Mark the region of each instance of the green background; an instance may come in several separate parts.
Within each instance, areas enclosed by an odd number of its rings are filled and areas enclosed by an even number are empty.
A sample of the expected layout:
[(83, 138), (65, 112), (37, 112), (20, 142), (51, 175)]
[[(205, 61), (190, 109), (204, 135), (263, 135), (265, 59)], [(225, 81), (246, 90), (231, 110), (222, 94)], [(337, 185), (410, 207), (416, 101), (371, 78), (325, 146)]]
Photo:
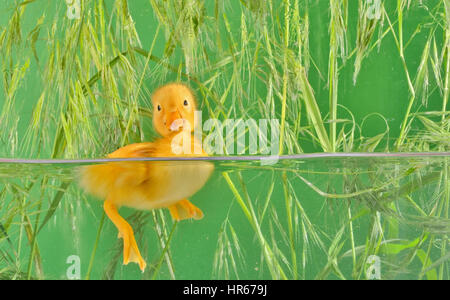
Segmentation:
[[(81, 263), (81, 278), (89, 278), (143, 279), (211, 279), (220, 278), (263, 279), (279, 277), (267, 268), (260, 241), (222, 173), (230, 171), (232, 181), (261, 218), (261, 230), (288, 277), (309, 279), (321, 275), (328, 278), (366, 278), (354, 273), (351, 255), (339, 258), (339, 272), (332, 268), (325, 275), (321, 273), (332, 259), (335, 240), (341, 254), (350, 249), (352, 241), (358, 246), (366, 247), (377, 216), (382, 219), (385, 231), (380, 240), (398, 238), (403, 246), (425, 236), (424, 226), (410, 227), (407, 222), (398, 224), (387, 216), (379, 217), (380, 207), (368, 207), (369, 200), (350, 197), (343, 200), (323, 197), (293, 174), (289, 173), (292, 207), (286, 204), (282, 169), (300, 171), (312, 183), (330, 194), (347, 192), (345, 183), (351, 181), (352, 188), (372, 188), (416, 168), (430, 175), (448, 168), (446, 159), (414, 160), (325, 160), (290, 161), (267, 170), (247, 168), (249, 164), (229, 166), (217, 162), (215, 173), (203, 189), (190, 199), (206, 216), (200, 221), (183, 221), (176, 225), (169, 251), (174, 272), (173, 276), (165, 258), (158, 269), (163, 248), (156, 234), (159, 225), (169, 234), (172, 226), (168, 211), (140, 212), (124, 207), (120, 213), (129, 220), (138, 219), (141, 224), (131, 223), (137, 232), (138, 244), (150, 267), (142, 275), (136, 264), (121, 266), (121, 243), (116, 239), (117, 231), (106, 217), (96, 244), (102, 217), (102, 203), (77, 188), (72, 166), (25, 166), (23, 172), (11, 171), (18, 166), (3, 166), (0, 220), (5, 231), (0, 240), (3, 257), (10, 255), (15, 259), (1, 259), (0, 266), (6, 276), (66, 279), (69, 255), (79, 255)], [(189, 72), (184, 65), (188, 49), (182, 48), (183, 28), (174, 31), (157, 17), (153, 4), (160, 1), (127, 1), (127, 7), (142, 48), (174, 67), (178, 73), (150, 60), (137, 99), (140, 106), (148, 109), (150, 92), (165, 82), (181, 80), (190, 84), (198, 96), (204, 115), (210, 113), (207, 102), (211, 97), (193, 80), (180, 73), (190, 73), (201, 81), (208, 82), (209, 75), (220, 74), (215, 93), (221, 97), (233, 72), (243, 75), (233, 86), (224, 105), (230, 109), (240, 98), (248, 109), (243, 116), (236, 110), (237, 117), (260, 117), (260, 112), (253, 110), (258, 98), (266, 99), (268, 93), (265, 81), (256, 79), (257, 73), (266, 75), (272, 71), (266, 62), (268, 55), (262, 50), (256, 55), (254, 51), (266, 42), (259, 22), (267, 22), (280, 43), (272, 49), (276, 52), (284, 40), (281, 34), (286, 20), (283, 12), (288, 2), (291, 7), (291, 23), (294, 17), (294, 7), (298, 6), (302, 16), (309, 15), (309, 61), (308, 78), (327, 130), (329, 126), (329, 91), (327, 78), (330, 53), (330, 1), (229, 1), (168, 1), (166, 5), (174, 10), (168, 18), (179, 22), (176, 7), (194, 7), (203, 2), (202, 19), (193, 19), (200, 24), (193, 43), (204, 43), (206, 48), (192, 46), (194, 67)], [(14, 158), (88, 158), (101, 157), (121, 146), (119, 125), (98, 127), (98, 137), (105, 139), (94, 146), (80, 143), (73, 151), (54, 152), (60, 112), (72, 113), (64, 106), (69, 96), (46, 82), (47, 62), (55, 40), (62, 45), (75, 36), (63, 31), (78, 22), (66, 18), (66, 5), (60, 1), (33, 1), (26, 3), (2, 0), (0, 12), (0, 28), (6, 37), (15, 10), (24, 9), (20, 19), (21, 40), (13, 52), (8, 52), (5, 38), (2, 45), (3, 90), (12, 73), (28, 60), (29, 66), (15, 94), (13, 108), (8, 112), (6, 92), (0, 98), (0, 104), (11, 119), (3, 118), (0, 156)], [(401, 131), (401, 125), (411, 98), (404, 66), (387, 20), (377, 25), (371, 45), (384, 33), (379, 47), (374, 47), (363, 61), (356, 83), (353, 82), (356, 43), (360, 1), (336, 1), (347, 5), (346, 48), (347, 58), (338, 57), (338, 119), (351, 119), (344, 107), (350, 111), (361, 130), (356, 137), (373, 137), (388, 131), (371, 151), (395, 151), (394, 143)], [(398, 35), (398, 3), (406, 3), (403, 13), (403, 35), (406, 66), (415, 81), (423, 51), (432, 29), (437, 52), (445, 48), (446, 35), (444, 1), (382, 1), (387, 14), (394, 22), (393, 29)], [(383, 278), (417, 278), (430, 262), (416, 258), (417, 252), (396, 252), (393, 247), (374, 251), (382, 257)], [(438, 181), (410, 193), (425, 212), (431, 214), (434, 203), (444, 202), (441, 215), (445, 234), (439, 238), (443, 245), (447, 243), (448, 221), (448, 179), (443, 174)], [(36, 265), (29, 269), (31, 253), (24, 223), (24, 215), (29, 216), (31, 225), (41, 223), (65, 181), (71, 182), (54, 213), (36, 239), (44, 274), (35, 273)], [(45, 128), (51, 141), (39, 143), (32, 151), (24, 145), (35, 108), (44, 87), (54, 91), (48, 92), (49, 112)], [(300, 124), (303, 129), (296, 137), (304, 153), (324, 151), (308, 133), (312, 128), (301, 98), (291, 92), (295, 87), (294, 76), (290, 79), (288, 115), (294, 106), (305, 112)], [(448, 111), (442, 107), (443, 100), (429, 65), (429, 88), (426, 105), (417, 97), (411, 111)], [(118, 34), (116, 48), (125, 52), (130, 46), (119, 34), (124, 27), (110, 15), (121, 1), (97, 1), (104, 5), (112, 32)], [(210, 73), (207, 67), (228, 58), (233, 61), (233, 50), (238, 61), (241, 54), (252, 55), (247, 61), (259, 61), (259, 72), (254, 72), (244, 63), (237, 72), (230, 63)], [(134, 127), (126, 139), (127, 143), (156, 138), (149, 116), (144, 114), (139, 120), (143, 136)], [(328, 253), (313, 241), (294, 195), (322, 238)], [(436, 249), (423, 247), (435, 262), (440, 257), (448, 257), (445, 246)], [(354, 237), (345, 225), (348, 209), (362, 216), (353, 223)], [(83, 1), (84, 17), (95, 19), (95, 1)], [(99, 99), (105, 107), (111, 107), (103, 93), (108, 87), (103, 79), (98, 83)], [(440, 277), (448, 279), (448, 258), (436, 268)], [(411, 207), (401, 202), (388, 205), (392, 210), (410, 212)], [(146, 59), (136, 54), (136, 74), (140, 77)], [(119, 92), (127, 102), (129, 91), (118, 74)], [(252, 42), (242, 48), (243, 19)], [(409, 134), (413, 135), (424, 129), (424, 125), (413, 119)], [(293, 211), (294, 242), (290, 241), (288, 209)], [(393, 262), (408, 260), (410, 254), (415, 258), (403, 268), (391, 268)], [(281, 100), (275, 95), (275, 116), (281, 118)], [(392, 188), (415, 179), (416, 173), (393, 183)], [(299, 40), (292, 30), (290, 48), (297, 50)], [(33, 34), (40, 16), (44, 16), (36, 41)], [(92, 61), (86, 78), (91, 78), (98, 70)], [(297, 255), (297, 270), (293, 272), (292, 247)], [(109, 53), (102, 60), (103, 67), (116, 56)], [(170, 44), (173, 32), (182, 33), (174, 43)], [(352, 180), (342, 173), (343, 168), (355, 176)], [(76, 72), (64, 70), (69, 78), (76, 78)], [(448, 143), (436, 147), (440, 152), (448, 149)], [(441, 63), (441, 76), (445, 79), (445, 63)], [(263, 219), (268, 194), (272, 195)], [(293, 119), (288, 119), (287, 127), (294, 128)], [(436, 241), (426, 233), (426, 243)], [(52, 34), (51, 25), (62, 26)], [(17, 132), (10, 140), (6, 131)], [(75, 53), (82, 57), (82, 51), (75, 47)], [(44, 177), (49, 188), (42, 189)], [(19, 207), (12, 216), (10, 207)], [(158, 36), (154, 38), (159, 23), (161, 27)], [(275, 62), (281, 75), (282, 64)], [(443, 50), (442, 62), (449, 54)], [(366, 151), (355, 146), (352, 151)], [(92, 269), (88, 266), (94, 254)], [(437, 11), (439, 20), (432, 18)], [(82, 135), (76, 128), (72, 133)], [(375, 189), (368, 198), (375, 197)], [(240, 186), (240, 175), (245, 184)], [(268, 192), (273, 182), (273, 193)]]

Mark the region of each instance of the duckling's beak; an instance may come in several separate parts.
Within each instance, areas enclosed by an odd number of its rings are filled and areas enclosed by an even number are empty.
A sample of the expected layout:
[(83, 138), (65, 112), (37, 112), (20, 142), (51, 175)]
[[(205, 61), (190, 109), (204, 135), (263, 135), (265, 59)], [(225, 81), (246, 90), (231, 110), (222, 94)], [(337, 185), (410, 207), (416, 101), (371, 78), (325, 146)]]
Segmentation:
[(182, 119), (178, 119), (174, 120), (171, 124), (169, 129), (172, 131), (178, 131), (182, 129), (183, 128), (184, 120)]
[(170, 125), (169, 126), (168, 129), (173, 132), (178, 131), (183, 127), (183, 120), (179, 112), (177, 111), (173, 111), (175, 112), (170, 112), (167, 118), (167, 120), (166, 124)]

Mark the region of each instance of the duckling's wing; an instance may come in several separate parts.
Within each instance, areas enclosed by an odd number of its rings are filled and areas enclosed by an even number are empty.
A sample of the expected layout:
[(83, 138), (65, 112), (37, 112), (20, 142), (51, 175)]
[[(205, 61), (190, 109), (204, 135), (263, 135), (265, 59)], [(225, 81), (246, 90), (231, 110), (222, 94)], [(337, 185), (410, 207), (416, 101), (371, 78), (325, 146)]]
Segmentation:
[(109, 158), (121, 158), (142, 157), (152, 157), (155, 152), (155, 148), (156, 148), (154, 143), (147, 142), (145, 143), (138, 143), (132, 144), (122, 147), (108, 155)]
[[(79, 171), (79, 183), (86, 191), (100, 198), (106, 198), (110, 192), (118, 191), (124, 188), (131, 188), (140, 184), (149, 179), (150, 169), (150, 164), (146, 162), (133, 162), (122, 161), (118, 162), (112, 162), (104, 164), (98, 164), (81, 167)], [(153, 143), (138, 143), (125, 146), (115, 151), (108, 155), (109, 158), (122, 158), (145, 157), (151, 157), (155, 151), (155, 147)]]
[[(126, 162), (118, 162), (110, 163), (115, 169), (115, 183), (116, 187), (120, 187), (121, 185), (128, 186), (136, 186), (149, 179), (149, 174), (150, 164), (147, 162)], [(110, 158), (126, 158), (149, 157), (153, 156), (155, 152), (155, 143), (145, 142), (147, 143), (137, 143), (128, 145), (120, 148), (107, 156)]]

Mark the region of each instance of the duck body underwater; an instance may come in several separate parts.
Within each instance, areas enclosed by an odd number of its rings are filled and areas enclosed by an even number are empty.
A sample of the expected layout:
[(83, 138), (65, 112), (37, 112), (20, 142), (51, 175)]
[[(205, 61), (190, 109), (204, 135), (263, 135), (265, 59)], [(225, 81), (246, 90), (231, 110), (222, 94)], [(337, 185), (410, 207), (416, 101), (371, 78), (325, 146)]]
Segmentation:
[[(197, 192), (206, 183), (213, 171), (214, 167), (212, 163), (201, 161), (119, 161), (102, 164), (85, 166), (80, 169), (79, 176), (79, 184), (87, 192), (99, 198), (104, 200), (104, 209), (106, 214), (119, 231), (119, 238), (123, 238), (123, 263), (135, 262), (139, 264), (141, 271), (145, 271), (146, 263), (139, 251), (132, 228), (118, 212), (119, 207), (124, 206), (142, 210), (147, 210), (168, 207), (173, 219), (177, 221), (190, 218), (199, 219), (203, 218), (203, 212), (187, 199)], [(201, 148), (201, 142), (195, 139), (192, 133), (194, 129), (194, 113), (196, 109), (196, 100), (190, 88), (180, 83), (171, 83), (157, 89), (152, 96), (153, 112), (153, 124), (156, 130), (162, 137), (152, 142), (137, 143), (128, 145), (118, 149), (107, 156), (109, 158), (171, 157), (180, 157), (207, 156), (206, 152)], [(173, 150), (181, 140), (190, 142), (191, 149), (201, 149), (201, 151), (187, 151), (181, 154)]]

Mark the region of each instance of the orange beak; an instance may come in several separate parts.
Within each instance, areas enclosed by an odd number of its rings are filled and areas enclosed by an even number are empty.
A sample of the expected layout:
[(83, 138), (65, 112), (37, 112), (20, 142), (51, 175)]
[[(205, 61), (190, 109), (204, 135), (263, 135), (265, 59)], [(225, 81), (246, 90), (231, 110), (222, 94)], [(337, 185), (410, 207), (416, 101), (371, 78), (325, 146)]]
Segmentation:
[(170, 112), (169, 113), (167, 117), (166, 125), (169, 130), (172, 131), (176, 131), (180, 130), (183, 125), (183, 121), (181, 116), (178, 111), (177, 109), (176, 111)]

